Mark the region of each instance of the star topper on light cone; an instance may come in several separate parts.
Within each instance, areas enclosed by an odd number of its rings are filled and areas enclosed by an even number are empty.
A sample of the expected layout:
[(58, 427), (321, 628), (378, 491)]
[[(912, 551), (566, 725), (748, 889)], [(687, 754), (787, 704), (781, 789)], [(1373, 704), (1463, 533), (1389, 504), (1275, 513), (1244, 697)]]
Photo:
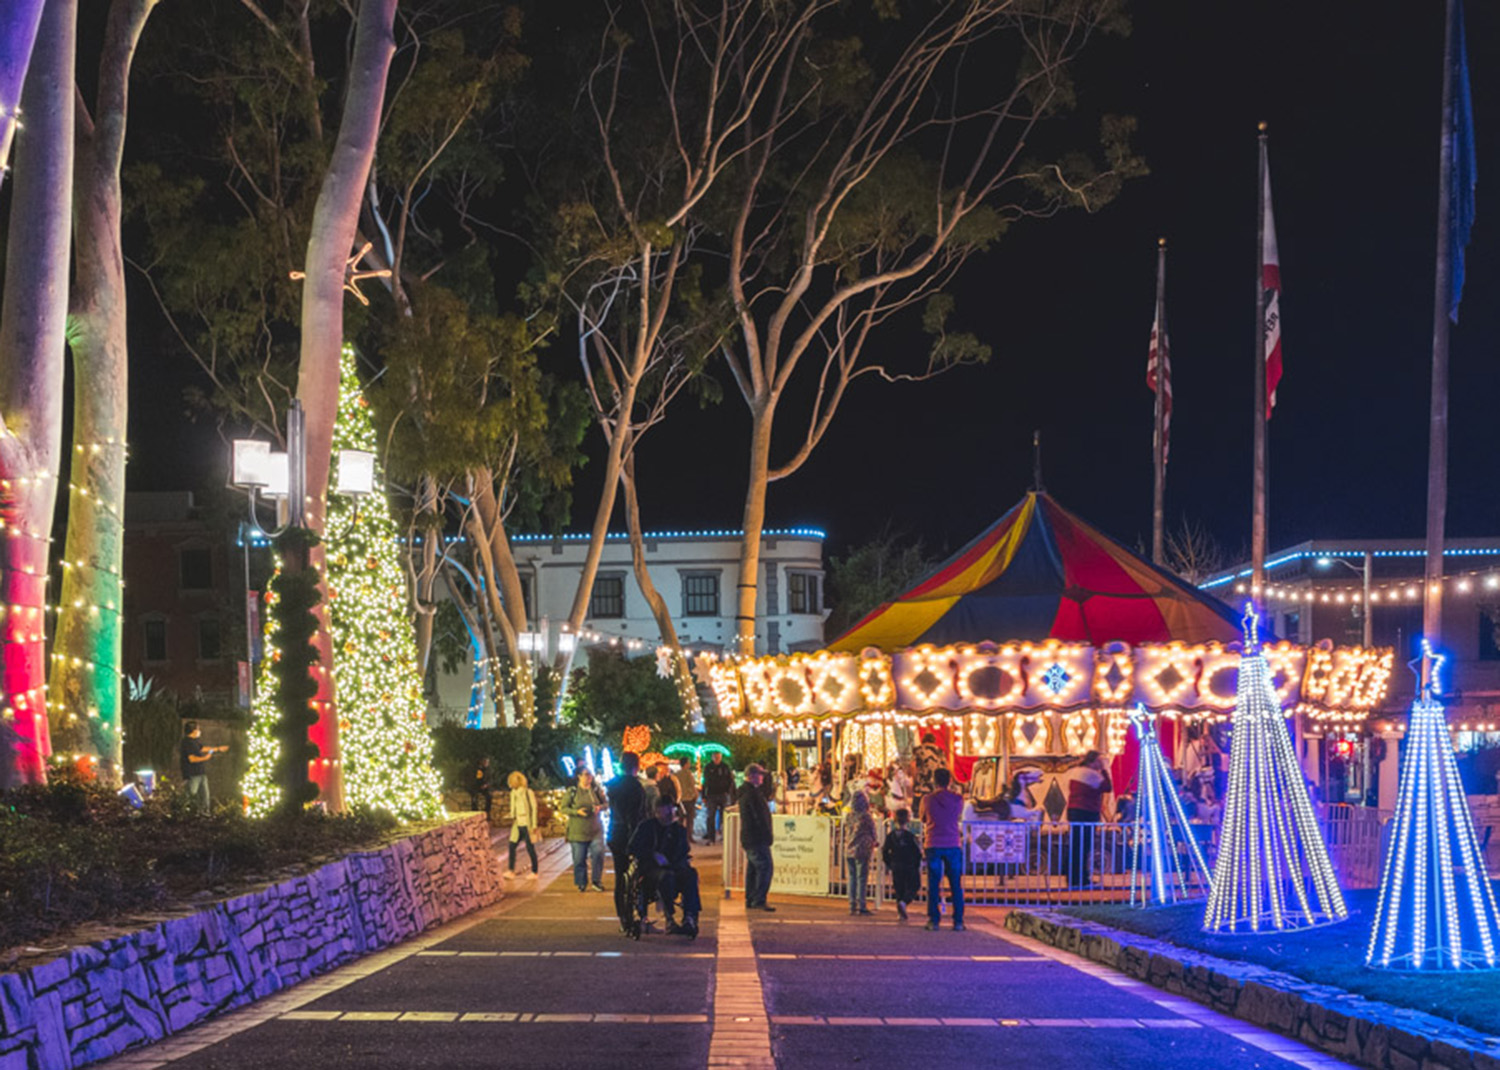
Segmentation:
[[(358, 269), (358, 264), (373, 247), (373, 243), (367, 242), (346, 261), (344, 288), (356, 297), (362, 305), (369, 306), (369, 301), (360, 290), (359, 283), (363, 280), (371, 278), (387, 278), (391, 276), (391, 269), (370, 270), (362, 271)], [(298, 280), (306, 278), (306, 272), (294, 270), (289, 273), (291, 279)]]

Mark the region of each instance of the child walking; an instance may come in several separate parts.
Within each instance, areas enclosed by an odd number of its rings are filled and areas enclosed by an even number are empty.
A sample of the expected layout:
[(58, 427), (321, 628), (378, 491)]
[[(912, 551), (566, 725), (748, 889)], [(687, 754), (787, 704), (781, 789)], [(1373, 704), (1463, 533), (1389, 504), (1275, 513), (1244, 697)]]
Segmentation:
[(531, 870), (527, 875), (527, 879), (535, 879), (537, 875), (538, 859), (533, 840), (532, 830), (537, 827), (539, 821), (537, 800), (534, 791), (529, 788), (526, 775), (516, 770), (507, 778), (510, 800), (510, 811), (512, 823), (509, 835), (509, 859), (506, 877), (513, 879), (518, 847), (524, 842), (531, 864)]
[(904, 921), (908, 918), (907, 907), (915, 898), (920, 888), (922, 860), (922, 849), (910, 827), (910, 811), (900, 807), (895, 814), (896, 827), (887, 834), (882, 850), (882, 858), (885, 866), (892, 876), (894, 896), (899, 917)]
[(871, 915), (866, 898), (870, 862), (878, 837), (870, 809), (869, 799), (863, 791), (856, 791), (851, 798), (851, 809), (844, 825), (844, 841), (850, 914)]

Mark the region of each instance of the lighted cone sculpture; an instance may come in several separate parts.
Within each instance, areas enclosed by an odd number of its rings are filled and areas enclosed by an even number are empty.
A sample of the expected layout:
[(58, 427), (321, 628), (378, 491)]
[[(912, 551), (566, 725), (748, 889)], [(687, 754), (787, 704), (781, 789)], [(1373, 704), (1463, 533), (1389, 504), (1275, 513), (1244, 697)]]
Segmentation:
[(1412, 707), (1404, 742), (1395, 815), (1366, 962), (1377, 968), (1421, 971), (1491, 969), (1496, 968), (1497, 907), (1459, 775), (1443, 707), (1436, 699), (1443, 656), (1434, 654), (1424, 639), (1423, 652), (1430, 665), (1429, 678)]
[(1164, 905), (1195, 896), (1209, 887), (1210, 872), (1189, 824), (1171, 770), (1166, 761), (1157, 736), (1155, 715), (1139, 704), (1128, 714), (1137, 734), (1139, 746), (1135, 816), (1133, 824), (1130, 881), (1130, 902), (1134, 905)]
[(1245, 638), (1239, 671), (1230, 760), (1230, 777), (1220, 840), (1203, 926), (1207, 932), (1246, 933), (1296, 930), (1343, 920), (1349, 914), (1314, 813), (1258, 637), (1258, 620), (1249, 606), (1244, 621)]

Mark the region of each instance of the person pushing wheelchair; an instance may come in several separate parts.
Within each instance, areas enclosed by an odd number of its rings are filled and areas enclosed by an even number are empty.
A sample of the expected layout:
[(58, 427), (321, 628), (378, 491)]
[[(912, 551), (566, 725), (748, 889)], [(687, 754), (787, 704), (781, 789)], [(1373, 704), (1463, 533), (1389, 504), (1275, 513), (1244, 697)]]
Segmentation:
[[(678, 806), (673, 800), (663, 798), (655, 808), (655, 819), (642, 822), (631, 840), (630, 851), (644, 879), (644, 890), (647, 897), (660, 897), (669, 933), (696, 936), (701, 908), (697, 872), (692, 866), (687, 831), (678, 821)], [(674, 920), (675, 902), (680, 896), (683, 919), (680, 925)]]

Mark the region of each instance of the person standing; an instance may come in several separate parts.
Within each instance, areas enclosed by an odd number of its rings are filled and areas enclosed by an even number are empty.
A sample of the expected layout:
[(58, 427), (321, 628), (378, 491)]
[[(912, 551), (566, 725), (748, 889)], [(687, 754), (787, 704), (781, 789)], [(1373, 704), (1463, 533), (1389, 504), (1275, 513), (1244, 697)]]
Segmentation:
[(539, 824), (539, 809), (534, 791), (529, 788), (526, 776), (517, 770), (508, 775), (507, 784), (509, 788), (511, 823), (509, 835), (509, 859), (506, 877), (511, 879), (516, 875), (514, 869), (519, 845), (524, 843), (531, 863), (531, 869), (527, 876), (528, 881), (537, 878), (538, 858), (533, 839), (533, 831)]
[(946, 753), (938, 743), (935, 733), (928, 732), (923, 735), (922, 741), (913, 751), (914, 778), (913, 789), (913, 800), (920, 816), (921, 804), (923, 797), (935, 790), (934, 780), (937, 769), (947, 769), (949, 764)]
[(769, 806), (762, 788), (766, 773), (762, 766), (753, 763), (748, 768), (737, 798), (740, 821), (740, 840), (746, 856), (745, 895), (745, 908), (773, 912), (777, 909), (766, 902), (774, 871), (771, 848), (775, 838)]
[(851, 799), (850, 813), (844, 824), (844, 846), (850, 915), (871, 915), (866, 901), (870, 862), (879, 837), (870, 811), (871, 805), (868, 796), (862, 791), (856, 790)]
[(566, 836), (572, 855), (574, 880), (579, 892), (586, 892), (590, 885), (589, 876), (590, 862), (592, 870), (592, 887), (597, 891), (604, 891), (602, 884), (604, 845), (604, 829), (600, 813), (607, 803), (604, 793), (595, 782), (592, 772), (584, 768), (578, 771), (577, 781), (565, 799), (564, 810), (568, 818)]
[(1067, 805), (1066, 814), (1070, 827), (1069, 843), (1070, 849), (1069, 877), (1073, 887), (1088, 887), (1092, 885), (1092, 862), (1095, 828), (1101, 819), (1103, 797), (1112, 787), (1105, 761), (1097, 750), (1090, 750), (1083, 757), (1081, 764), (1071, 772), (1067, 784)]
[(679, 791), (679, 797), (689, 844), (693, 843), (693, 831), (696, 817), (699, 794), (699, 786), (690, 762), (684, 761), (675, 776)]
[(915, 899), (921, 888), (922, 848), (909, 826), (911, 812), (901, 807), (895, 814), (896, 827), (889, 832), (882, 847), (882, 858), (886, 868), (892, 875), (893, 891), (899, 917), (904, 922), (908, 917), (907, 908)]
[(723, 759), (723, 754), (715, 750), (702, 775), (702, 787), (705, 804), (705, 842), (711, 845), (718, 839), (721, 818), (736, 790), (734, 771)]
[(964, 802), (962, 796), (950, 789), (952, 777), (949, 769), (940, 766), (933, 772), (933, 790), (922, 797), (921, 816), (925, 831), (925, 856), (928, 880), (928, 922), (925, 928), (933, 932), (941, 927), (941, 887), (945, 872), (953, 907), (954, 931), (964, 931), (964, 901), (962, 883), (962, 856), (960, 820)]
[(197, 721), (190, 720), (184, 723), (184, 735), (180, 743), (180, 770), (183, 780), (186, 794), (200, 814), (209, 814), (211, 802), (207, 776), (207, 765), (215, 753), (228, 752), (228, 746), (209, 747), (202, 743), (200, 726)]
[(473, 778), (468, 782), (472, 808), (483, 812), (488, 820), (492, 806), (491, 761), (490, 756), (483, 756), (476, 765)]
[(646, 817), (646, 793), (639, 777), (639, 756), (631, 751), (621, 755), (621, 772), (606, 784), (610, 820), (607, 840), (614, 868), (614, 891), (615, 905), (622, 931), (626, 931), (630, 918), (628, 913), (626, 876), (630, 858), (630, 844), (637, 827)]

